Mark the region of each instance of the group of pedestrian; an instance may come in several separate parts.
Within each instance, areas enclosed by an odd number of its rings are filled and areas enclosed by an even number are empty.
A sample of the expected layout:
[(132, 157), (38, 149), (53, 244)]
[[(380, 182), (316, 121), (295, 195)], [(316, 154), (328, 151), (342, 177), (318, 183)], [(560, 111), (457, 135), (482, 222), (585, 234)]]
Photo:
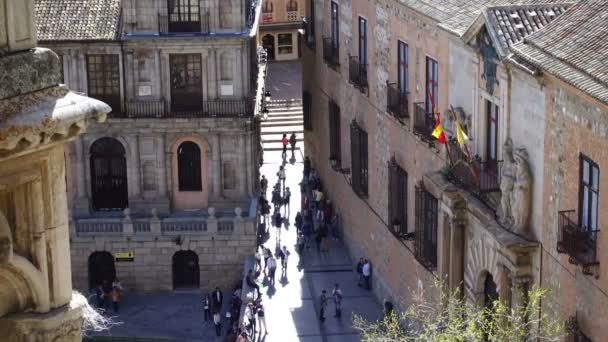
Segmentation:
[(122, 297), (122, 293), (123, 289), (121, 284), (117, 277), (111, 282), (105, 280), (101, 283), (95, 289), (95, 295), (97, 303), (97, 308), (101, 310), (107, 310), (107, 305), (111, 302), (113, 307), (114, 313), (119, 313), (119, 308)]
[(365, 258), (361, 257), (357, 264), (356, 269), (358, 276), (358, 286), (367, 289), (371, 289), (370, 285), (371, 275), (371, 264), (369, 260)]
[[(219, 287), (215, 287), (213, 291), (203, 296), (204, 321), (212, 321), (215, 328), (216, 336), (221, 336), (222, 330), (222, 310), (224, 301), (223, 294)], [(228, 327), (227, 336), (235, 333), (235, 328), (239, 318), (242, 301), (241, 300), (241, 290), (239, 286), (237, 286), (232, 294), (230, 301), (230, 305), (225, 314), (226, 321), (228, 322)]]
[[(341, 318), (342, 314), (342, 304), (343, 294), (341, 288), (337, 282), (333, 287), (331, 295), (333, 299), (334, 303), (335, 312), (334, 317)], [(319, 318), (321, 322), (324, 322), (326, 318), (325, 315), (327, 309), (328, 303), (327, 291), (323, 288), (320, 298), (320, 309)]]
[(285, 160), (287, 156), (287, 148), (289, 144), (291, 146), (291, 150), (292, 158), (294, 158), (296, 144), (297, 142), (297, 137), (294, 131), (291, 135), (288, 140), (286, 132), (284, 133), (282, 138), (281, 141), (283, 145), (282, 158)]

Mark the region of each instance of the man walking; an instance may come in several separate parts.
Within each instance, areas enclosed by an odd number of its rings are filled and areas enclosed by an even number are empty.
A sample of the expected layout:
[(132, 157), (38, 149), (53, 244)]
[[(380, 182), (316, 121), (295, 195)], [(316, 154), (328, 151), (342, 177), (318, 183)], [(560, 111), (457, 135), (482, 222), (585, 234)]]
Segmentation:
[(223, 300), (223, 295), (219, 288), (219, 287), (216, 286), (214, 291), (212, 293), (212, 305), (213, 313), (220, 312), (222, 308)]
[(286, 173), (284, 167), (285, 166), (280, 166), (280, 168), (278, 172), (277, 171), (277, 176), (279, 180), (280, 184), (281, 182), (282, 191), (285, 191), (285, 187)]
[(358, 285), (360, 288), (363, 284), (363, 265), (365, 264), (364, 260), (365, 259), (361, 257), (359, 260), (359, 262), (357, 264), (356, 269), (358, 276)]
[(341, 316), (341, 309), (342, 295), (342, 291), (340, 288), (338, 283), (336, 283), (334, 288), (332, 291), (332, 295), (334, 300), (335, 308), (335, 313), (334, 317), (340, 318)]
[(203, 299), (204, 317), (204, 321), (207, 321), (212, 319), (211, 308), (211, 296), (210, 294), (206, 294)]
[(291, 195), (290, 188), (288, 187), (286, 187), (284, 194), (283, 201), (284, 206), (285, 204), (285, 212), (288, 213), (290, 208), (290, 199)]
[(369, 261), (366, 258), (364, 264), (362, 268), (362, 272), (364, 279), (364, 287), (369, 290), (370, 288), (371, 269), (371, 265)]
[(322, 293), (320, 299), (320, 321), (323, 322), (325, 321), (325, 313), (327, 305), (327, 301), (326, 290), (322, 290)]
[(261, 192), (264, 197), (266, 197), (266, 193), (268, 185), (268, 181), (265, 176), (266, 175), (262, 175), (260, 182), (260, 186)]
[(273, 285), (275, 284), (275, 274), (277, 266), (275, 258), (271, 256), (268, 260), (267, 262), (269, 270), (268, 272), (269, 280), (270, 284)]
[(257, 313), (258, 319), (260, 323), (260, 336), (261, 334), (261, 328), (263, 325), (266, 336), (268, 333), (267, 326), (265, 320), (265, 315), (264, 308), (262, 304), (262, 300), (261, 299), (256, 302), (256, 304), (255, 309)]
[(261, 294), (259, 286), (256, 282), (251, 269), (249, 269), (246, 278), (246, 282), (249, 287), (256, 290), (257, 292), (257, 298), (261, 298)]
[(290, 253), (287, 249), (286, 246), (283, 246), (283, 250), (282, 248), (280, 255), (282, 264), (283, 273), (287, 272), (286, 271), (287, 263)]
[(290, 137), (289, 141), (291, 148), (291, 152), (293, 156), (295, 152), (295, 150), (297, 140), (295, 132), (292, 132), (291, 136)]

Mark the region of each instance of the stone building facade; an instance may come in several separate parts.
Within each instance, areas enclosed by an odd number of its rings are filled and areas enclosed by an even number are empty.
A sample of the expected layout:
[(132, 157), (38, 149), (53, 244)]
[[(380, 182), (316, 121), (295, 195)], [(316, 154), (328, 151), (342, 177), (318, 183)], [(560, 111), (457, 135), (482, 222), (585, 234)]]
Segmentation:
[(102, 102), (76, 94), (60, 83), (60, 59), (50, 49), (36, 48), (36, 25), (33, 0), (5, 0), (0, 7), (0, 20), (2, 27), (0, 34), (0, 129), (0, 333), (4, 342), (23, 341), (81, 341), (82, 311), (87, 299), (72, 290), (69, 244), (68, 212), (65, 179), (64, 144), (74, 139), (91, 124), (104, 121), (110, 108)]
[[(593, 91), (605, 95), (602, 71), (592, 67), (601, 61), (603, 51), (588, 60), (575, 58), (595, 54), (582, 52), (606, 47), (590, 45), (598, 27), (582, 26), (591, 33), (588, 40), (573, 35), (569, 40), (584, 43), (564, 45), (571, 59), (560, 66), (563, 51), (552, 51), (548, 42), (536, 51), (518, 52), (518, 46), (537, 47), (534, 40), (579, 22), (600, 22), (599, 1), (562, 2), (544, 1), (494, 1), (487, 3), (464, 1), (308, 1), (303, 36), (303, 88), (306, 151), (319, 171), (327, 192), (341, 218), (346, 242), (353, 257), (367, 256), (374, 266), (374, 290), (380, 298), (391, 298), (403, 308), (411, 302), (411, 289), (426, 287), (434, 276), (446, 279), (451, 288), (460, 287), (468, 300), (483, 305), (499, 297), (515, 305), (525, 300), (521, 291), (535, 284), (551, 288), (557, 279), (562, 285), (562, 316), (565, 320), (578, 315), (581, 329), (572, 331), (600, 340), (604, 321), (591, 319), (602, 315), (605, 300), (601, 275), (602, 201), (597, 205), (594, 229), (582, 228), (576, 213), (567, 222), (565, 210), (574, 208), (580, 196), (568, 197), (583, 190), (601, 193), (602, 181), (594, 185), (593, 171), (602, 169), (604, 98), (583, 93)], [(440, 114), (447, 145), (440, 144), (429, 134), (437, 123), (432, 104)], [(456, 141), (457, 121), (469, 138), (465, 149)], [(590, 170), (585, 184), (575, 178), (584, 164)], [(572, 61), (570, 80), (556, 73)], [(591, 217), (593, 195), (588, 195), (585, 218)], [(559, 42), (558, 33), (546, 41)], [(591, 83), (579, 84), (584, 75)], [(538, 60), (558, 55), (560, 59)], [(567, 260), (583, 266), (569, 266)], [(579, 239), (576, 247), (569, 241)]]
[(74, 287), (87, 290), (117, 276), (127, 288), (148, 291), (190, 287), (232, 286), (241, 273), (243, 257), (254, 251), (257, 210), (254, 199), (257, 185), (260, 148), (256, 101), (260, 100), (256, 27), (260, 8), (259, 2), (239, 1), (144, 1), (110, 0), (54, 1), (38, 0), (36, 10), (39, 20), (38, 31), (42, 42), (61, 56), (65, 84), (111, 105), (112, 111), (104, 124), (92, 125), (82, 137), (72, 143), (66, 151), (68, 199), (71, 211), (71, 246)]
[(301, 46), (300, 36), (298, 31), (301, 27), (306, 8), (304, 0), (264, 0), (262, 3), (262, 11), (259, 32), (259, 43), (267, 52), (269, 60), (275, 60), (279, 61), (288, 60), (299, 59)]

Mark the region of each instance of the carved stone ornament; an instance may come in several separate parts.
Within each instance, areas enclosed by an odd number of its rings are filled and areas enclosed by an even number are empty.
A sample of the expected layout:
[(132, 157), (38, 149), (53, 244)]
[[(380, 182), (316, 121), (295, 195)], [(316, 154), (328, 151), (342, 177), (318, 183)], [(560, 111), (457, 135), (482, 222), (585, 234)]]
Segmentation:
[(499, 221), (502, 225), (507, 226), (511, 224), (513, 220), (511, 209), (511, 194), (513, 190), (515, 179), (515, 166), (513, 158), (513, 147), (511, 139), (508, 137), (503, 146), (503, 164), (501, 169), (500, 188), (502, 196), (501, 195)]
[(515, 181), (513, 186), (513, 190), (510, 195), (510, 200), (511, 210), (513, 218), (513, 222), (511, 226), (511, 230), (517, 233), (527, 233), (529, 226), (528, 222), (529, 222), (531, 198), (531, 174), (528, 163), (528, 155), (525, 149), (516, 149), (514, 153), (515, 167)]

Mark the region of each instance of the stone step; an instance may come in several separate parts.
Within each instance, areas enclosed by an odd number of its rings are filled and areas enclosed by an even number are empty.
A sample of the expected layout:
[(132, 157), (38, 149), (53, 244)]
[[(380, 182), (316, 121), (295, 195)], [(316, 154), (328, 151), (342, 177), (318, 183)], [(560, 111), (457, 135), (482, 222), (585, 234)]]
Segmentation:
[(280, 110), (273, 110), (275, 111), (269, 110), (268, 116), (269, 115), (292, 115), (296, 114), (299, 115), (303, 115), (303, 111), (301, 110), (288, 110), (282, 109)]
[(293, 131), (297, 134), (302, 134), (303, 132), (303, 125), (298, 125), (300, 126), (289, 126), (267, 127), (262, 127), (261, 130), (262, 135), (269, 134), (281, 134), (285, 133), (289, 136)]
[(292, 121), (288, 122), (282, 121), (268, 121), (264, 123), (263, 122), (261, 126), (262, 128), (269, 127), (285, 127), (298, 126), (302, 126), (303, 124), (303, 120), (298, 120), (300, 121)]
[[(278, 136), (278, 140), (277, 138), (273, 136), (269, 137), (270, 136), (265, 136), (262, 140), (263, 143), (282, 143), (282, 139), (281, 141), (282, 136)], [(296, 144), (300, 142), (303, 142), (303, 138), (299, 139), (296, 139)]]
[[(272, 142), (270, 143), (263, 143), (263, 147), (264, 151), (282, 151), (283, 148), (281, 143), (279, 142), (276, 143)], [(296, 149), (304, 148), (303, 147), (304, 143), (299, 141), (296, 145)], [(290, 152), (290, 146), (288, 146), (288, 152)]]
[(272, 123), (280, 121), (281, 122), (303, 122), (303, 118), (297, 117), (293, 116), (295, 117), (269, 117), (266, 121), (262, 121), (262, 126), (266, 123)]

